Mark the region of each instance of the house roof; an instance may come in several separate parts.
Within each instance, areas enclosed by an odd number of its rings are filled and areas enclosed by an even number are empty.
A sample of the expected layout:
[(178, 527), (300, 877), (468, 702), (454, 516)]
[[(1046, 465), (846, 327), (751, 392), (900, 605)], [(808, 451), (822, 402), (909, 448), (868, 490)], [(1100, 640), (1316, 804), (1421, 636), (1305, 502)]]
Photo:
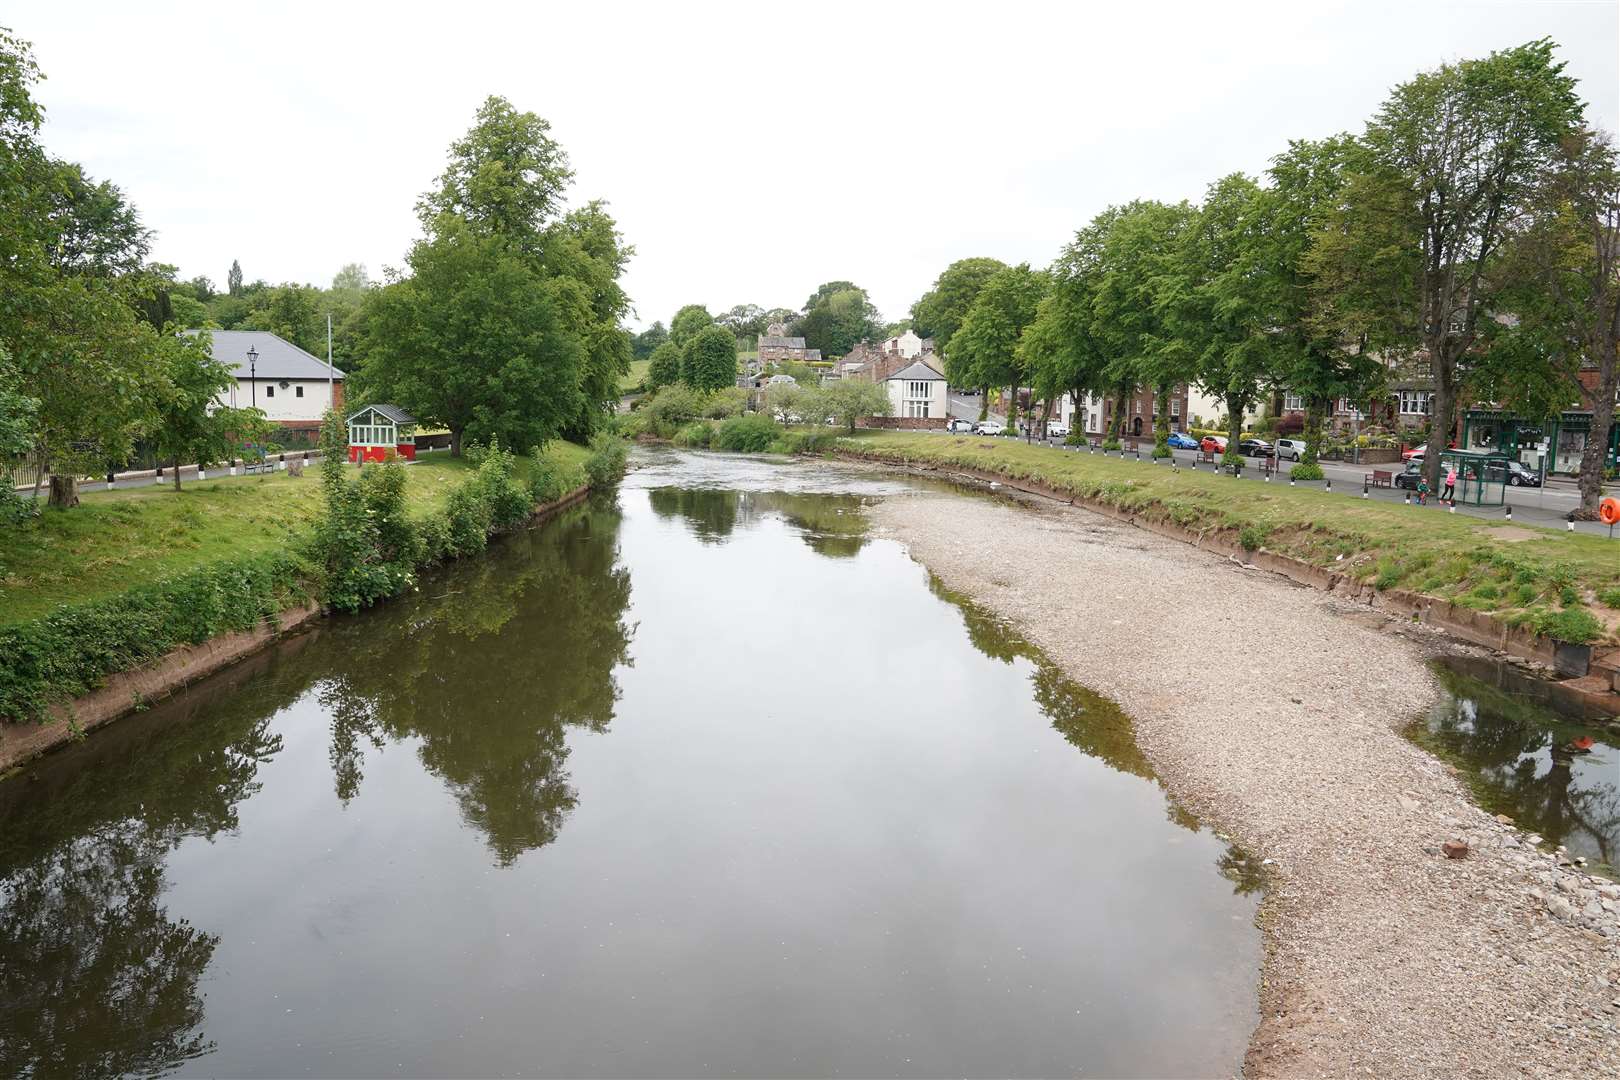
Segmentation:
[(795, 337), (767, 334), (760, 338), (758, 344), (760, 348), (781, 348), (804, 349), (805, 341), (804, 337)]
[(919, 359), (914, 361), (909, 365), (889, 376), (889, 381), (897, 380), (914, 381), (944, 381), (944, 376), (928, 364)]
[[(262, 380), (324, 380), (328, 378), (327, 363), (272, 332), (251, 330), (215, 330), (211, 332), (213, 358), (232, 365), (237, 378), (249, 378), (250, 367), (246, 355), (250, 347), (257, 353), (256, 361), (252, 366), (253, 377)], [(335, 380), (344, 380), (343, 370), (333, 368), (330, 376)], [(185, 333), (196, 334), (195, 329)]]
[(367, 412), (374, 411), (397, 425), (414, 425), (418, 423), (416, 419), (399, 407), (389, 404), (373, 404), (361, 409), (348, 417), (348, 422), (352, 422), (358, 417)]

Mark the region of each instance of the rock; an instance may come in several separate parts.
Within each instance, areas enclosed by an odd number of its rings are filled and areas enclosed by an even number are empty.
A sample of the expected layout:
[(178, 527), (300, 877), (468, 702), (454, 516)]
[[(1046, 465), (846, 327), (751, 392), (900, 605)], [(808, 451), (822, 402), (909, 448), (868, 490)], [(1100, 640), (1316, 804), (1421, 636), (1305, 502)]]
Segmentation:
[(1563, 920), (1571, 920), (1575, 914), (1574, 907), (1561, 897), (1553, 897), (1548, 903), (1548, 910), (1556, 917)]
[(1600, 919), (1603, 913), (1603, 909), (1597, 901), (1594, 900), (1587, 903), (1582, 910), (1583, 917), (1594, 920)]
[(1527, 838), (1528, 842), (1534, 845), (1539, 845), (1543, 842), (1543, 838), (1538, 834), (1533, 833)]
[(1446, 840), (1442, 845), (1442, 849), (1447, 858), (1454, 859), (1461, 859), (1467, 856), (1470, 848), (1465, 841), (1457, 838)]
[(1555, 884), (1560, 891), (1573, 894), (1578, 891), (1578, 884), (1577, 879), (1569, 875), (1560, 875), (1556, 880)]
[(1620, 885), (1614, 884), (1599, 885), (1598, 892), (1601, 897), (1612, 900), (1620, 900)]
[(1398, 798), (1398, 802), (1402, 809), (1409, 811), (1413, 811), (1419, 808), (1419, 801), (1402, 796)]
[(1495, 815), (1495, 820), (1502, 824), (1514, 824), (1514, 819), (1508, 815), (1499, 813)]

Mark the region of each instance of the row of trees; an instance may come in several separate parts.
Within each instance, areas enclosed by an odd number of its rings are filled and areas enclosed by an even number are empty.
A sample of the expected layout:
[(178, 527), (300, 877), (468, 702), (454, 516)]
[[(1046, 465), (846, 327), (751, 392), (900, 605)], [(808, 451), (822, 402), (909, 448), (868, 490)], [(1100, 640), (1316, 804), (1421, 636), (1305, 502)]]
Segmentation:
[(129, 460), (139, 439), (167, 458), (225, 457), (240, 440), (262, 434), (262, 419), (251, 411), (212, 408), (215, 395), (232, 384), (230, 369), (212, 359), (205, 335), (180, 335), (173, 302), (179, 291), (173, 267), (148, 262), (151, 235), (134, 207), (114, 184), (90, 178), (79, 165), (54, 158), (38, 141), (44, 113), (31, 91), (41, 75), (28, 44), (0, 29), (0, 482), (6, 517), (26, 513), (36, 505), (11, 498), (11, 464), (24, 455), (51, 481), (50, 504), (65, 508), (77, 504), (75, 476), (114, 468)]
[[(1463, 401), (1489, 401), (1531, 417), (1554, 415), (1576, 400), (1594, 416), (1580, 472), (1584, 508), (1596, 509), (1615, 401), (1620, 333), (1620, 172), (1609, 136), (1590, 129), (1574, 82), (1546, 39), (1421, 74), (1394, 90), (1361, 134), (1292, 142), (1261, 179), (1235, 173), (1211, 183), (1200, 204), (1134, 201), (1097, 214), (1044, 272), (977, 258), (952, 264), (912, 309), (914, 324), (943, 348), (949, 379), (956, 385), (1032, 387), (1037, 398), (1094, 393), (1121, 401), (1144, 386), (1166, 400), (1176, 383), (1198, 384), (1224, 401), (1235, 447), (1243, 411), (1282, 389), (1302, 396), (1308, 405), (1306, 436), (1313, 455), (1334, 399), (1363, 401), (1381, 392), (1392, 371), (1426, 372), (1433, 383), (1432, 422), (1437, 441), (1453, 430)], [(1156, 453), (1167, 454), (1168, 410), (1159, 409)], [(1438, 481), (1439, 456), (1428, 455), (1429, 482)], [(1124, 409), (1115, 409), (1111, 437), (1117, 438)]]
[(694, 304), (682, 307), (672, 320), (670, 331), (651, 353), (646, 382), (647, 389), (655, 391), (666, 386), (682, 384), (699, 391), (712, 391), (735, 385), (737, 370), (737, 339), (729, 328), (716, 322), (704, 307)]

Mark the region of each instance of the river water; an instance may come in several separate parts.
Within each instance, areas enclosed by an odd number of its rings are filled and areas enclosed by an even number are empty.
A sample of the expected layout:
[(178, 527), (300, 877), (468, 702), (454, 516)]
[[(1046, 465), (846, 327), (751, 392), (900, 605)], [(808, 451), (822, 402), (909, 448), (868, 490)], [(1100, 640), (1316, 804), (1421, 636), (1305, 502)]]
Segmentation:
[(0, 1074), (725, 1076), (1200, 1075), (1236, 1072), (1256, 1016), (1258, 882), (1244, 859), (1165, 797), (1117, 707), (1069, 681), (997, 623), (947, 594), (894, 542), (871, 534), (862, 509), (876, 499), (909, 497), (910, 484), (825, 464), (644, 451), (622, 490), (425, 579), (415, 595), (359, 617), (333, 619), (0, 783)]

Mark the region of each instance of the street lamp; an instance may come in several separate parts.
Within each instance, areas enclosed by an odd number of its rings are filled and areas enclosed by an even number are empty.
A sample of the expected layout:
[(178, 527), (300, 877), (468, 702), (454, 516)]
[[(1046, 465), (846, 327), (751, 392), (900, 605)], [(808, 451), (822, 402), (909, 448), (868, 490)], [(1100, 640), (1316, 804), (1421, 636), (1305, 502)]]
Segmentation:
[(252, 399), (252, 407), (256, 409), (256, 360), (258, 355), (256, 349), (251, 346), (246, 355), (250, 365), (250, 392)]

